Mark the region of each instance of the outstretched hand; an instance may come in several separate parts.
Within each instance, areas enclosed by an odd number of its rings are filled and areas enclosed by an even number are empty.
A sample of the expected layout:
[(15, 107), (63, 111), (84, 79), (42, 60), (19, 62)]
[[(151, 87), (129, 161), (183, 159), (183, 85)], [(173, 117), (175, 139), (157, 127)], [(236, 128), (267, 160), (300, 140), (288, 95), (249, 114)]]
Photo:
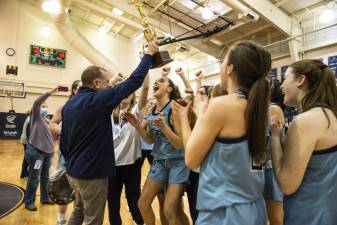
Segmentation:
[(162, 68), (162, 76), (167, 77), (169, 75), (171, 68), (172, 67), (166, 66)]
[(195, 73), (196, 79), (200, 81), (201, 79), (202, 81), (203, 77), (202, 70), (200, 70)]
[(117, 75), (110, 79), (110, 83), (112, 86), (116, 84), (117, 84), (125, 79), (125, 77), (120, 73), (117, 74)]
[(182, 68), (180, 67), (178, 68), (176, 68), (175, 71), (177, 75), (182, 76), (184, 75), (184, 72)]
[(162, 129), (166, 126), (166, 122), (165, 122), (163, 113), (160, 113), (158, 118), (152, 121), (152, 124), (155, 126), (160, 127), (158, 128)]
[(160, 50), (159, 49), (159, 48), (156, 42), (154, 41), (150, 41), (148, 44), (148, 46), (145, 52), (145, 54), (148, 54), (153, 55)]
[(57, 93), (58, 93), (58, 90), (59, 86), (58, 86), (54, 88), (49, 91), (50, 94)]
[(136, 127), (140, 126), (140, 122), (137, 117), (137, 115), (135, 115), (129, 112), (124, 112), (122, 115), (126, 120), (128, 122), (133, 126)]
[(184, 117), (188, 117), (188, 115), (191, 109), (192, 103), (192, 101), (190, 101), (186, 104), (188, 105), (183, 105), (180, 103), (176, 101), (172, 101), (172, 107), (174, 116), (179, 119), (180, 118)]

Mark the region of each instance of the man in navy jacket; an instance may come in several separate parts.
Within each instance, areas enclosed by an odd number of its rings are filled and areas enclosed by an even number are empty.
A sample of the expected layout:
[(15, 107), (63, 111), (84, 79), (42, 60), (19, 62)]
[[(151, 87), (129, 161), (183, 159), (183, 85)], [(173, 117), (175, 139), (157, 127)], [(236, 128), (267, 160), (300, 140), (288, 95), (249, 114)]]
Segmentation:
[(62, 111), (62, 128), (60, 144), (61, 151), (66, 161), (66, 166), (69, 182), (76, 192), (76, 198), (73, 212), (69, 220), (68, 225), (73, 225), (82, 224), (84, 219), (86, 225), (93, 224), (97, 225), (103, 223), (105, 205), (108, 189), (108, 176), (114, 175), (115, 165), (112, 134), (111, 115), (112, 110), (117, 107), (122, 100), (130, 95), (140, 87), (152, 63), (152, 55), (159, 50), (155, 42), (150, 42), (147, 50), (140, 63), (128, 79), (112, 88), (109, 81), (109, 74), (102, 68), (95, 66), (89, 66), (82, 74), (81, 78), (83, 86), (79, 89), (78, 93), (65, 104)]

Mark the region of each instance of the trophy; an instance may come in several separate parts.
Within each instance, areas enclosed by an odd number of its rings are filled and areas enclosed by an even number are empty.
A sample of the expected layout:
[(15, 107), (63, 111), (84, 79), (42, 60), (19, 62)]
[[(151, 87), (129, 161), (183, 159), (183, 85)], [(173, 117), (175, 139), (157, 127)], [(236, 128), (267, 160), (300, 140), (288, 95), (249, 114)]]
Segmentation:
[[(142, 10), (143, 2), (134, 0), (132, 0), (128, 3), (134, 5), (137, 9), (139, 13), (141, 18), (141, 22), (144, 28), (144, 37), (147, 41), (147, 42), (151, 41), (155, 41), (157, 40), (155, 31), (154, 30), (148, 23), (145, 18), (146, 17), (143, 12)], [(152, 64), (151, 68), (158, 68), (163, 66), (173, 61), (174, 60), (170, 58), (168, 51), (161, 51), (157, 52), (153, 55)]]

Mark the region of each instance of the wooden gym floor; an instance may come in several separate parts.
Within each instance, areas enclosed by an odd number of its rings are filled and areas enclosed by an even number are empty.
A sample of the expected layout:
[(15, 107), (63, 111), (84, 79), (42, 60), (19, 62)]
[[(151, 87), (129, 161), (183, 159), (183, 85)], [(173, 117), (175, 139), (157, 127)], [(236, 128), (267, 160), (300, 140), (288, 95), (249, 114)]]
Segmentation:
[[(24, 188), (26, 188), (27, 179), (20, 179), (21, 168), (23, 156), (23, 146), (17, 141), (0, 140), (0, 181), (15, 184)], [(23, 204), (13, 212), (3, 218), (0, 219), (0, 225), (55, 225), (56, 221), (57, 205), (45, 205), (41, 206), (39, 202), (39, 188), (38, 188), (36, 201), (37, 211), (31, 212), (25, 209)], [(128, 209), (124, 193), (123, 191), (121, 199), (121, 214), (123, 225), (134, 225), (131, 215)], [(146, 161), (142, 169), (142, 185), (144, 184), (149, 168), (148, 162)], [(158, 203), (155, 199), (153, 206), (157, 220), (155, 224), (160, 224)], [(55, 169), (57, 158), (57, 152), (58, 146), (56, 146), (51, 170)], [(186, 195), (184, 197), (185, 213), (189, 215), (188, 205)], [(106, 206), (104, 222), (105, 225), (109, 225), (107, 206)], [(70, 215), (74, 205), (70, 204), (67, 211), (67, 219)]]

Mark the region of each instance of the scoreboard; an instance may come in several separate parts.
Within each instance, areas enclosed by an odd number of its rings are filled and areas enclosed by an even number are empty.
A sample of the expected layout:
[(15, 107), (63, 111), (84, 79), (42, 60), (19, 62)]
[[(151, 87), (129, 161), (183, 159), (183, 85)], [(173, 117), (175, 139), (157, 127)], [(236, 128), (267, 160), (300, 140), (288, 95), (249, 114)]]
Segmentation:
[(43, 65), (52, 66), (54, 67), (65, 68), (66, 52), (66, 50), (64, 50), (53, 48), (43, 47), (35, 45), (31, 45), (30, 48), (30, 57), (29, 62), (30, 64)]

